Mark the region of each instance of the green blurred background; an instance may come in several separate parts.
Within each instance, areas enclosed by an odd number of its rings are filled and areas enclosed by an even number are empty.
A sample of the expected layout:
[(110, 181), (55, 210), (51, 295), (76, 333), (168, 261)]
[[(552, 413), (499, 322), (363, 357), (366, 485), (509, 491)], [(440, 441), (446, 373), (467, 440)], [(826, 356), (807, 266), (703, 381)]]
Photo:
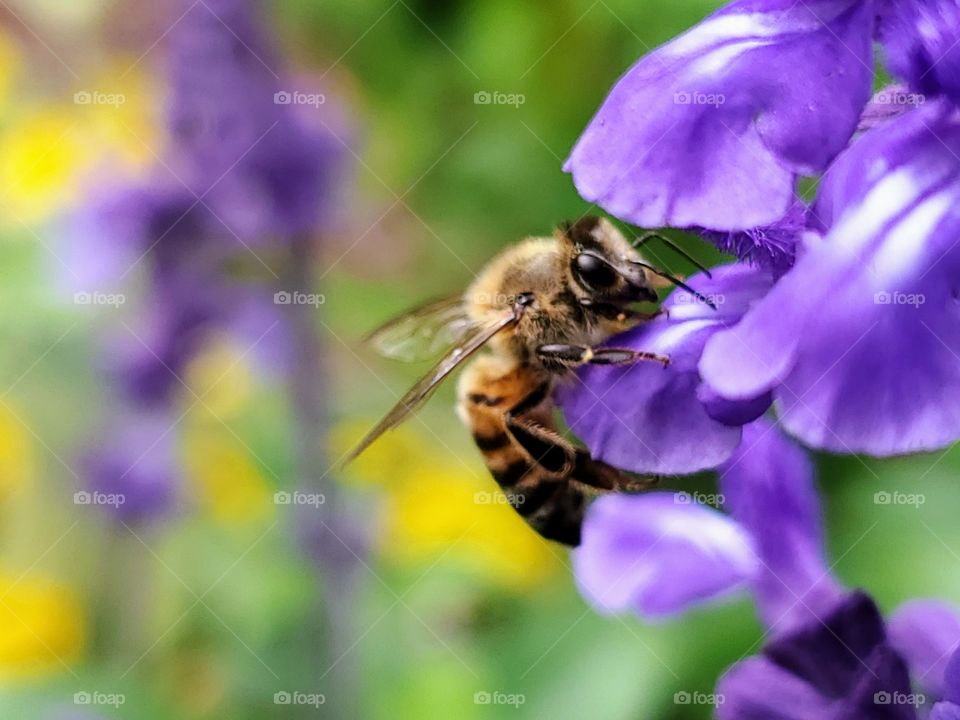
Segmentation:
[[(181, 450), (184, 502), (180, 513), (143, 529), (118, 526), (91, 508), (73, 504), (74, 463), (102, 406), (107, 382), (97, 370), (97, 329), (111, 322), (109, 311), (69, 304), (56, 266), (64, 219), (83, 204), (89, 179), (108, 164), (134, 176), (154, 166), (164, 144), (162, 38), (168, 23), (161, 3), (7, 0), (0, 9), (0, 415), (0, 718), (272, 718), (333, 716), (335, 706), (361, 718), (704, 718), (711, 707), (677, 703), (675, 693), (710, 693), (722, 668), (757, 649), (763, 632), (743, 598), (652, 627), (632, 617), (600, 617), (577, 595), (566, 550), (539, 540), (507, 507), (474, 503), (474, 493), (494, 488), (452, 412), (452, 389), (445, 387), (423, 413), (332, 480), (370, 539), (370, 550), (353, 559), (356, 583), (332, 587), (298, 538), (295, 513), (272, 502), (275, 491), (293, 488), (290, 413), (284, 388), (227, 344), (212, 343), (189, 369), (190, 385), (209, 389), (208, 407), (183, 406)], [(642, 53), (685, 29), (717, 6), (717, 2), (620, 0), (282, 0), (268, 4), (266, 31), (288, 67), (317, 83), (338, 105), (353, 158), (336, 231), (325, 237), (316, 284), (327, 300), (316, 317), (327, 357), (331, 437), (318, 439), (335, 459), (423, 369), (377, 359), (359, 343), (363, 332), (415, 302), (461, 289), (491, 255), (508, 243), (589, 211), (561, 170), (562, 160), (615, 79)], [(919, 594), (960, 600), (957, 453), (949, 452), (900, 460), (820, 459), (832, 561), (844, 582), (868, 588), (886, 609)], [(323, 653), (323, 601), (343, 602), (340, 653)], [(92, 85), (127, 94), (124, 107), (77, 107), (72, 93)], [(873, 493), (884, 490), (923, 494), (923, 505), (877, 505)], [(277, 692), (324, 695), (318, 706), (276, 704)], [(522, 105), (476, 104), (479, 92), (521, 94)], [(711, 477), (667, 483), (710, 493)], [(684, 244), (707, 262), (718, 258), (687, 237)], [(665, 257), (672, 270), (689, 272), (689, 266)]]

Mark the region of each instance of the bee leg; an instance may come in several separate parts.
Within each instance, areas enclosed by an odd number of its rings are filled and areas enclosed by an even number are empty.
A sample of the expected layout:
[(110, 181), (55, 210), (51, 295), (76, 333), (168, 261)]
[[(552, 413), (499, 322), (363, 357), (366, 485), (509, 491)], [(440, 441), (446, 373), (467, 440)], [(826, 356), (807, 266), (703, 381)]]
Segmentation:
[(533, 461), (551, 473), (564, 477), (572, 470), (575, 460), (575, 449), (569, 442), (553, 430), (545, 427), (530, 415), (547, 399), (550, 389), (550, 382), (544, 382), (504, 413), (504, 421), (507, 431), (518, 444), (529, 454)]
[(574, 368), (587, 364), (606, 365), (615, 365), (630, 364), (642, 360), (658, 362), (667, 367), (670, 361), (669, 357), (659, 354), (622, 348), (592, 348), (588, 346), (584, 346), (565, 344), (549, 344), (539, 346), (536, 351), (539, 359), (548, 367), (555, 366)]
[(648, 489), (657, 483), (658, 479), (654, 477), (640, 478), (632, 476), (602, 461), (593, 458), (587, 450), (577, 449), (575, 466), (570, 478), (574, 483), (590, 489), (594, 492), (599, 491), (617, 491), (636, 492)]

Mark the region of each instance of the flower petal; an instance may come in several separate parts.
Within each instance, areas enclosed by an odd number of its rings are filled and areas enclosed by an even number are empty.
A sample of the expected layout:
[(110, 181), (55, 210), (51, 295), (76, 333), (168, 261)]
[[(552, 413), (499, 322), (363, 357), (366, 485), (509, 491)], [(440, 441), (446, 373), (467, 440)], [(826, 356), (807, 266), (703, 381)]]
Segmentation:
[(620, 218), (644, 226), (704, 227), (719, 230), (741, 230), (770, 224), (782, 217), (793, 202), (795, 174), (821, 171), (846, 143), (870, 94), (872, 71), (872, 3), (855, 0), (812, 0), (805, 2), (738, 0), (642, 59), (619, 80), (579, 140), (566, 164), (581, 195)]
[(716, 713), (718, 720), (824, 720), (830, 717), (831, 701), (823, 697), (809, 684), (789, 671), (762, 657), (751, 657), (732, 666), (721, 678), (718, 685), (718, 695), (724, 699), (718, 706)]
[(657, 617), (682, 611), (696, 603), (711, 599), (737, 588), (756, 571), (754, 557), (747, 537), (733, 521), (709, 507), (689, 501), (686, 496), (663, 492), (639, 495), (611, 495), (600, 498), (591, 505), (584, 524), (582, 544), (573, 554), (574, 570), (581, 591), (599, 611), (606, 612), (633, 609), (645, 617)]
[(960, 437), (960, 308), (958, 304), (960, 257), (960, 120), (941, 104), (931, 103), (867, 133), (839, 158), (823, 182), (815, 210), (830, 231), (823, 241), (809, 247), (791, 271), (732, 329), (716, 334), (707, 344), (699, 367), (705, 382), (728, 399), (744, 399), (775, 387), (775, 404), (786, 429), (811, 446), (841, 452), (862, 452), (885, 455), (941, 448)]
[(906, 3), (899, 0), (883, 0), (880, 6), (878, 30), (878, 38), (884, 46), (887, 66), (891, 71), (908, 81), (914, 90), (932, 96), (945, 92), (955, 101), (960, 100), (960, 6), (953, 0), (912, 0)]
[[(699, 380), (697, 363), (704, 344), (713, 333), (739, 320), (750, 304), (768, 289), (772, 281), (769, 274), (743, 266), (727, 266), (716, 269), (712, 280), (700, 275), (690, 280), (690, 285), (716, 303), (718, 310), (711, 309), (685, 291), (675, 290), (664, 304), (669, 314), (612, 339), (608, 344), (670, 355), (670, 368), (644, 362), (625, 367), (590, 367), (579, 373), (580, 383), (562, 390), (558, 395), (570, 425), (595, 456), (615, 466), (640, 473), (683, 474), (712, 468), (724, 461), (738, 444), (741, 431), (711, 417), (697, 395)], [(729, 412), (751, 415), (755, 408), (732, 408)]]
[(943, 697), (946, 691), (945, 674), (947, 663), (953, 652), (960, 644), (960, 615), (955, 607), (943, 601), (930, 599), (916, 599), (904, 603), (889, 617), (888, 626), (891, 643), (906, 660), (916, 681), (933, 695)]
[(754, 583), (759, 611), (766, 624), (781, 633), (827, 613), (840, 599), (840, 591), (825, 564), (819, 502), (813, 478), (813, 466), (807, 454), (786, 438), (767, 420), (759, 420), (744, 427), (742, 443), (727, 463), (721, 467), (720, 485), (727, 509), (752, 537), (761, 568)]

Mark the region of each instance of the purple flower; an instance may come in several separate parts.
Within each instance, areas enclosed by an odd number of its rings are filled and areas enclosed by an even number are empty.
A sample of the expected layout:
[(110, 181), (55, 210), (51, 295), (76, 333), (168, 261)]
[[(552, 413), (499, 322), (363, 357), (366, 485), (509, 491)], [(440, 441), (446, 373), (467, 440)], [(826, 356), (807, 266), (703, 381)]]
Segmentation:
[(674, 40), (645, 56), (618, 82), (576, 144), (566, 165), (581, 195), (620, 218), (644, 226), (704, 227), (720, 231), (744, 230), (777, 222), (794, 202), (796, 176), (821, 172), (846, 144), (871, 93), (873, 3), (854, 0), (736, 0)]
[(668, 314), (615, 338), (614, 345), (669, 355), (672, 364), (666, 369), (651, 363), (640, 363), (627, 367), (591, 367), (580, 373), (578, 382), (559, 393), (568, 423), (596, 456), (613, 465), (640, 473), (671, 474), (689, 473), (715, 467), (727, 459), (740, 442), (740, 426), (764, 413), (771, 400), (763, 391), (754, 397), (732, 403), (701, 386), (697, 366), (704, 344), (716, 333), (736, 324), (754, 301), (765, 295), (773, 281), (769, 273), (744, 266), (728, 266), (717, 269), (712, 280), (701, 274), (689, 280), (690, 285), (717, 305), (716, 311), (683, 290), (676, 290), (663, 304)]
[(889, 644), (881, 614), (869, 596), (856, 592), (847, 595), (825, 614), (786, 634), (776, 636), (764, 646), (762, 654), (737, 663), (720, 679), (717, 692), (725, 699), (716, 711), (720, 720), (916, 720), (915, 708), (909, 702), (912, 693), (907, 665)]
[[(946, 660), (960, 644), (960, 617), (954, 608), (930, 600), (910, 601), (893, 613), (889, 625), (866, 592), (844, 590), (826, 567), (819, 507), (809, 458), (765, 420), (746, 425), (742, 444), (721, 471), (720, 490), (728, 515), (670, 493), (602, 497), (588, 511), (581, 546), (574, 553), (574, 568), (582, 593), (603, 613), (630, 609), (649, 619), (678, 613), (697, 603), (716, 600), (739, 590), (749, 590), (768, 631), (762, 653), (733, 665), (720, 680), (717, 694), (724, 699), (717, 709), (719, 720), (916, 720), (915, 706), (921, 699), (912, 682), (932, 699), (956, 697)], [(953, 708), (945, 701), (936, 711), (945, 713)]]
[(944, 690), (943, 701), (935, 705), (930, 716), (930, 720), (960, 720), (960, 651), (955, 651), (944, 670), (943, 679)]
[(583, 593), (603, 612), (631, 609), (648, 618), (680, 612), (695, 603), (712, 600), (739, 590), (752, 589), (764, 619), (785, 629), (801, 622), (810, 610), (823, 611), (835, 602), (839, 593), (825, 566), (819, 514), (811, 464), (802, 450), (784, 438), (768, 421), (759, 420), (743, 428), (743, 441), (721, 471), (720, 496), (730, 512), (729, 516), (679, 493), (655, 492), (635, 496), (617, 495), (602, 497), (591, 506), (584, 525), (582, 545), (574, 552), (575, 573)]
[[(150, 183), (120, 189), (100, 198), (80, 217), (72, 235), (83, 251), (73, 253), (74, 271), (92, 291), (119, 287), (135, 279), (139, 290), (123, 326), (108, 343), (107, 373), (118, 393), (112, 427), (124, 427), (127, 418), (139, 427), (140, 418), (173, 415), (177, 397), (184, 395), (183, 372), (215, 333), (242, 337), (246, 349), (281, 360), (292, 353), (284, 308), (273, 303), (278, 278), (289, 273), (295, 246), (300, 251), (330, 219), (333, 180), (338, 176), (341, 152), (328, 130), (314, 127), (290, 100), (297, 90), (277, 76), (277, 63), (264, 40), (251, 0), (212, 0), (190, 6), (184, 2), (167, 40), (171, 147)], [(147, 454), (119, 434), (103, 432), (88, 464), (91, 486), (129, 495), (133, 499), (123, 512), (145, 520), (150, 506), (161, 512), (174, 488), (177, 474), (176, 435), (170, 429)], [(316, 92), (313, 114), (325, 98)]]
[(814, 211), (826, 237), (807, 246), (794, 267), (733, 327), (718, 333), (707, 343), (699, 367), (705, 382), (721, 396), (735, 402), (772, 390), (779, 417), (789, 431), (811, 446), (841, 452), (862, 452), (885, 455), (935, 449), (953, 442), (960, 434), (960, 320), (957, 310), (960, 226), (960, 119), (950, 105), (932, 102), (869, 131), (838, 159), (823, 181)]
[(137, 414), (127, 413), (118, 426), (101, 433), (99, 442), (90, 448), (84, 462), (87, 478), (87, 491), (79, 497), (123, 522), (137, 523), (149, 520), (170, 510), (174, 502), (179, 482), (175, 441), (176, 418), (167, 413)]

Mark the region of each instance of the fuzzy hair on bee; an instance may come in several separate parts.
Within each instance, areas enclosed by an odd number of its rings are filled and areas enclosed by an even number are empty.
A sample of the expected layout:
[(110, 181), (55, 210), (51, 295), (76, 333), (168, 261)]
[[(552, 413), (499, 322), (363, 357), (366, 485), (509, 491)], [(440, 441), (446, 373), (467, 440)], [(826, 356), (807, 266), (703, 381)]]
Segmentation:
[(368, 339), (386, 356), (410, 359), (416, 346), (449, 346), (444, 355), (347, 456), (347, 463), (383, 433), (409, 418), (453, 371), (470, 359), (457, 384), (457, 414), (471, 433), (488, 469), (514, 508), (543, 537), (573, 546), (579, 544), (584, 511), (590, 495), (612, 491), (640, 491), (656, 480), (635, 477), (594, 458), (557, 432), (553, 394), (557, 382), (585, 364), (622, 365), (646, 360), (667, 366), (670, 360), (664, 355), (601, 345), (618, 334), (659, 314), (636, 309), (636, 304), (657, 301), (656, 289), (670, 283), (690, 289), (679, 279), (653, 268), (613, 224), (600, 217), (587, 217), (561, 226), (550, 236), (528, 238), (506, 248), (484, 267), (462, 295), (429, 303), (377, 329)]

